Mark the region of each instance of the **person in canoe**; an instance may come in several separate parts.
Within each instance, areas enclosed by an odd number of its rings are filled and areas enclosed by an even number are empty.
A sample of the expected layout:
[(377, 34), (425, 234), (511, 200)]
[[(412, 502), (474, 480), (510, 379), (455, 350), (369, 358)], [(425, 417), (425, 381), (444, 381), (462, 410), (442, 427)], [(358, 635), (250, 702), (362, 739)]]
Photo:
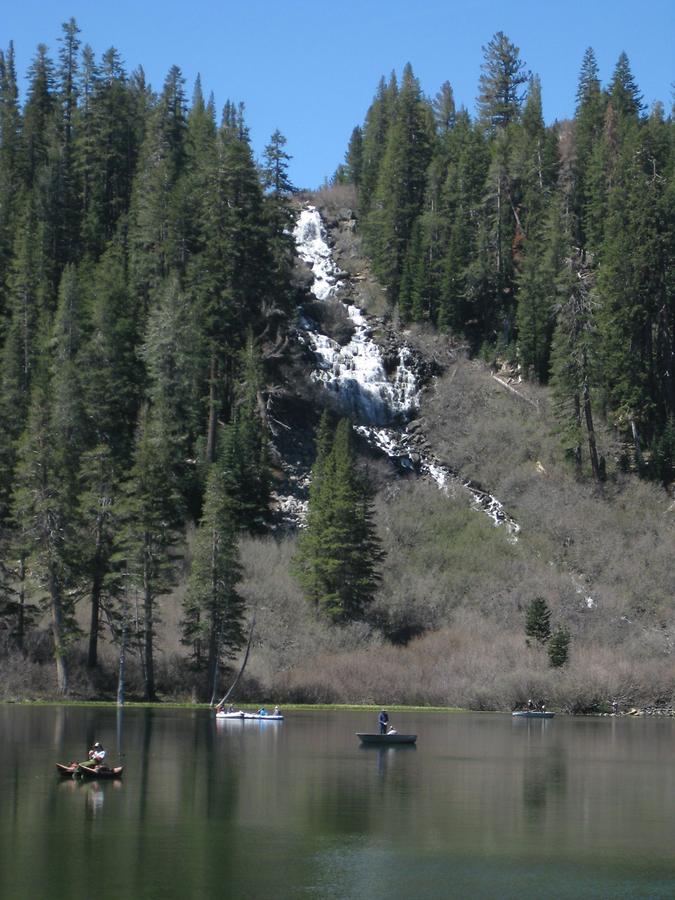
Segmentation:
[(264, 706), (259, 709), (257, 714), (262, 717), (264, 717), (268, 715), (266, 708)]
[(386, 734), (388, 729), (389, 721), (389, 717), (387, 712), (383, 709), (380, 713), (378, 718), (380, 731), (380, 734)]
[(80, 764), (84, 766), (93, 767), (103, 765), (106, 757), (106, 751), (100, 742), (95, 742), (94, 744), (88, 752), (88, 760)]

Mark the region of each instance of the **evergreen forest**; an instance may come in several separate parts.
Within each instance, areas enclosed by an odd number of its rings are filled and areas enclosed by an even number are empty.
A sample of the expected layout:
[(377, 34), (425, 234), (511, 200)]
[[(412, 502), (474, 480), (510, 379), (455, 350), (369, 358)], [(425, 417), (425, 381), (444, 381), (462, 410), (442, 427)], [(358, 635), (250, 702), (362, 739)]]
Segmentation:
[(380, 83), (363, 125), (355, 128), (335, 180), (357, 185), (363, 237), (375, 271), (403, 322), (427, 323), (465, 337), (474, 351), (489, 360), (501, 355), (519, 366), (526, 377), (550, 385), (558, 409), (565, 448), (577, 466), (582, 467), (585, 446), (594, 479), (602, 478), (602, 465), (593, 442), (593, 416), (602, 415), (625, 441), (628, 464), (667, 485), (673, 478), (675, 307), (672, 266), (675, 202), (673, 121), (660, 102), (646, 111), (626, 53), (620, 54), (608, 86), (602, 87), (594, 51), (588, 48), (580, 65), (574, 120), (545, 125), (542, 110), (542, 86), (538, 77), (528, 71), (517, 47), (500, 31), (485, 47), (475, 118), (464, 108), (456, 109), (451, 83), (445, 82), (432, 100), (424, 96), (410, 65)]
[[(475, 113), (456, 106), (450, 81), (428, 98), (409, 64), (379, 83), (364, 122), (354, 128), (342, 163), (320, 192), (299, 192), (290, 181), (285, 136), (277, 130), (256, 160), (242, 103), (228, 100), (220, 110), (198, 80), (189, 94), (179, 66), (171, 67), (159, 91), (148, 85), (142, 67), (128, 73), (114, 47), (97, 59), (73, 19), (63, 24), (54, 56), (41, 43), (30, 66), (21, 103), (13, 44), (0, 52), (0, 662), (5, 697), (55, 696), (216, 699), (235, 675), (247, 644), (267, 660), (242, 681), (242, 699), (328, 700), (426, 702), (494, 708), (546, 690), (571, 670), (622, 671), (622, 684), (564, 685), (570, 708), (593, 708), (609, 690), (636, 702), (675, 694), (665, 673), (672, 642), (654, 671), (631, 668), (644, 648), (631, 636), (616, 667), (610, 651), (622, 642), (608, 622), (643, 615), (650, 644), (675, 627), (668, 605), (673, 580), (660, 567), (672, 536), (671, 525), (631, 520), (632, 511), (662, 513), (675, 477), (675, 133), (672, 112), (659, 103), (646, 110), (625, 52), (604, 86), (592, 48), (581, 59), (573, 120), (544, 123), (541, 82), (501, 31), (485, 45)], [(361, 452), (349, 421), (311, 386), (307, 354), (296, 343), (298, 308), (309, 300), (292, 233), (299, 205), (307, 199), (329, 209), (348, 203), (356, 224), (349, 238), (380, 306), (373, 311), (429, 354), (458, 362), (452, 376), (476, 402), (459, 413), (439, 388), (429, 439), (446, 448), (454, 421), (466, 422), (465, 442), (446, 451), (527, 513), (526, 489), (477, 461), (485, 390), (476, 381), (500, 367), (515, 376), (530, 404), (547, 414), (501, 443), (526, 447), (517, 465), (542, 457), (580, 520), (600, 523), (616, 509), (617, 547), (641, 529), (657, 535), (651, 594), (612, 574), (609, 551), (575, 559), (576, 547), (594, 544), (571, 527), (513, 542), (433, 489), (394, 478)], [(273, 501), (288, 462), (275, 437), (288, 410), (311, 471), (304, 528), (280, 528)], [(495, 645), (499, 633), (508, 634), (505, 657), (514, 661), (525, 646), (532, 659), (521, 680), (446, 671), (448, 657)], [(584, 579), (593, 567), (600, 592), (612, 597), (612, 614), (588, 632), (569, 596), (568, 571)], [(530, 609), (535, 597), (553, 617), (543, 643)], [(417, 672), (403, 688), (388, 666)], [(432, 675), (420, 658), (437, 661)], [(447, 680), (467, 688), (453, 694)]]

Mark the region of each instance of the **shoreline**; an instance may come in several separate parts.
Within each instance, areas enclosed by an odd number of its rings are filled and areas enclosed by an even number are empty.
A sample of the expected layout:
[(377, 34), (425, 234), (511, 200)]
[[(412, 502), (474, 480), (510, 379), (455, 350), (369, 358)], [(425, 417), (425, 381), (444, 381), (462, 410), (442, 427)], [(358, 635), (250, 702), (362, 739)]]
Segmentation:
[[(61, 706), (72, 707), (114, 708), (122, 710), (126, 708), (168, 709), (214, 710), (216, 708), (206, 703), (176, 702), (172, 701), (162, 702), (130, 701), (118, 706), (117, 701), (66, 700), (26, 700), (0, 700), (0, 706), (45, 707)], [(395, 712), (443, 712), (448, 713), (487, 712), (500, 713), (507, 712), (501, 710), (481, 711), (452, 707), (391, 705), (333, 704), (282, 704), (282, 711), (356, 711), (373, 712), (383, 708)], [(238, 708), (246, 711), (259, 709), (263, 705), (271, 706), (269, 701), (265, 703), (247, 703), (237, 704)]]

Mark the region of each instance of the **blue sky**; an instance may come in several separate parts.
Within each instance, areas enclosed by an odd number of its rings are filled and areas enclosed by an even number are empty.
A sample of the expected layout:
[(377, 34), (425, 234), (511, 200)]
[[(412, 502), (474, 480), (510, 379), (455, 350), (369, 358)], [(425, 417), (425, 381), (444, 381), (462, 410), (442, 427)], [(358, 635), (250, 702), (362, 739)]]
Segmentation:
[(80, 26), (82, 42), (91, 44), (98, 58), (110, 45), (118, 49), (129, 72), (141, 63), (154, 89), (159, 89), (171, 64), (182, 67), (189, 97), (199, 72), (205, 92), (213, 91), (218, 111), (227, 99), (244, 102), (254, 149), (258, 156), (276, 127), (287, 136), (291, 178), (298, 187), (317, 187), (341, 162), (353, 126), (362, 123), (380, 77), (411, 63), (426, 95), (433, 96), (446, 79), (452, 84), (456, 100), (473, 112), (484, 45), (501, 29), (519, 48), (527, 67), (541, 76), (546, 121), (572, 116), (579, 68), (586, 47), (594, 47), (604, 84), (609, 81), (620, 51), (627, 51), (634, 76), (648, 105), (659, 98), (670, 110), (675, 76), (675, 0), (521, 0), (509, 3), (492, 0), (342, 0), (330, 4), (316, 0), (191, 0), (117, 0), (103, 3), (98, 0), (26, 0), (5, 3), (0, 20), (0, 47), (14, 39), (19, 75), (24, 75), (39, 41), (47, 44), (56, 57), (61, 23), (73, 15)]

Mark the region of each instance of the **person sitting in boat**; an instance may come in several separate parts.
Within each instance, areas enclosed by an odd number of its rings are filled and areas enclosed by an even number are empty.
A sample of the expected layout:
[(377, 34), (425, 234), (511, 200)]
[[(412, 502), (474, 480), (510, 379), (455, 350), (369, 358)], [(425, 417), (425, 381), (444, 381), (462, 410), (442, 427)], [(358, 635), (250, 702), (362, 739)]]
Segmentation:
[(390, 726), (387, 731), (386, 734), (389, 735), (395, 735), (398, 733), (396, 729)]
[(536, 707), (532, 699), (530, 697), (527, 702), (527, 710), (530, 711), (534, 711)]
[(380, 734), (386, 734), (389, 723), (389, 717), (387, 712), (383, 709), (379, 715), (379, 720)]
[(231, 703), (230, 703), (227, 709), (227, 713), (232, 713), (236, 712), (235, 705)]
[(277, 705), (275, 705), (274, 712), (273, 714), (276, 716), (280, 716), (281, 714), (280, 707)]
[(263, 705), (258, 711), (258, 715), (263, 717), (268, 715), (266, 708)]
[(90, 750), (88, 755), (93, 764), (100, 765), (104, 762), (106, 756), (106, 752), (101, 743), (96, 742)]
[(86, 766), (92, 768), (104, 763), (106, 752), (102, 745), (98, 741), (88, 750), (88, 759), (84, 762), (80, 763), (81, 766)]

